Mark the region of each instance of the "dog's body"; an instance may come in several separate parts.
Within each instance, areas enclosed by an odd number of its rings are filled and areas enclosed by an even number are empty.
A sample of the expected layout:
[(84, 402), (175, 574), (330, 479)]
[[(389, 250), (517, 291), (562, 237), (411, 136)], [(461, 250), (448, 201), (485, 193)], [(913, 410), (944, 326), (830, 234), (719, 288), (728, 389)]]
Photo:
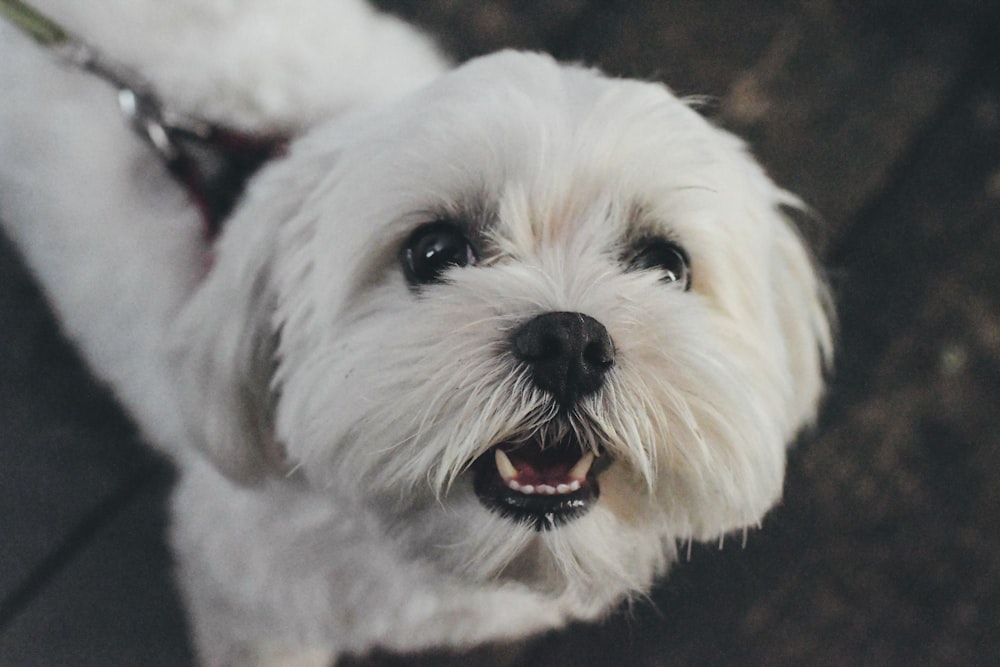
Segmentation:
[(256, 179), (218, 242), (209, 272), (197, 211), (148, 148), (128, 133), (104, 82), (57, 65), (36, 45), (1, 26), (0, 217), (38, 275), (69, 333), (154, 442), (178, 462), (183, 473), (174, 501), (174, 546), (200, 656), (209, 665), (317, 660), (377, 646), (403, 650), (516, 638), (576, 619), (593, 619), (651, 584), (673, 561), (678, 541), (712, 539), (756, 524), (781, 494), (785, 445), (814, 415), (830, 344), (823, 290), (804, 248), (778, 207), (795, 201), (767, 179), (735, 138), (713, 128), (659, 85), (613, 80), (536, 55), (501, 53), (449, 72), (429, 41), (407, 27), (351, 1), (108, 2), (109, 13), (52, 0), (37, 4), (73, 30), (148, 77), (170, 105), (241, 128), (303, 135)]

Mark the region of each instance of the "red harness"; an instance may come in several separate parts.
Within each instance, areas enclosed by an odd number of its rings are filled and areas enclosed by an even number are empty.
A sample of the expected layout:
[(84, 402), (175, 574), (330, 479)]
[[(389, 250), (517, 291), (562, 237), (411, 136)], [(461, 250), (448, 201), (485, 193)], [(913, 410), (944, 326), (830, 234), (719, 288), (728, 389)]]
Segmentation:
[(171, 138), (175, 150), (172, 155), (164, 157), (168, 168), (176, 180), (183, 186), (201, 214), (206, 241), (212, 242), (221, 231), (223, 224), (241, 197), (250, 178), (268, 161), (283, 154), (287, 147), (287, 137), (254, 135), (212, 125), (204, 137), (181, 133)]

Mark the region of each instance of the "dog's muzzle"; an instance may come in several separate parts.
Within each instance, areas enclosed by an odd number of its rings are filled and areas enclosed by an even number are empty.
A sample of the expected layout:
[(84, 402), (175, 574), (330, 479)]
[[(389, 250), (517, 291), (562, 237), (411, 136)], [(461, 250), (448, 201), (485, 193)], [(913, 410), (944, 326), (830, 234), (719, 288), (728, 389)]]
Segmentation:
[[(475, 492), (484, 505), (513, 520), (532, 524), (539, 530), (550, 529), (583, 515), (600, 496), (596, 475), (608, 462), (602, 451), (585, 448), (569, 434), (554, 441), (543, 435), (535, 435), (520, 441), (508, 441), (494, 446), (473, 464)], [(606, 372), (614, 365), (614, 345), (604, 325), (588, 315), (574, 312), (550, 312), (536, 316), (515, 330), (510, 339), (511, 350), (517, 359), (528, 366), (534, 384), (551, 395), (564, 413), (568, 412), (584, 397), (601, 389)]]

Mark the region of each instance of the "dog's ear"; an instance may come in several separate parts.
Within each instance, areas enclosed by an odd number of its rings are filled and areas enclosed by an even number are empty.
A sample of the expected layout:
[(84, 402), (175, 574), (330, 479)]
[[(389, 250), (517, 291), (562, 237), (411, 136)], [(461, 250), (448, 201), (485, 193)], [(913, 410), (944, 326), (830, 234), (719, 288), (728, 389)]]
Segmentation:
[(811, 215), (796, 197), (780, 192), (780, 200), (774, 206), (773, 214), (780, 218), (776, 228), (774, 252), (772, 258), (771, 285), (775, 298), (776, 320), (785, 349), (787, 366), (791, 379), (791, 420), (796, 430), (814, 419), (818, 403), (825, 385), (827, 372), (833, 361), (833, 331), (835, 327), (835, 316), (832, 300), (827, 285), (808, 245), (800, 233), (795, 221), (796, 217), (807, 217)]
[(179, 400), (191, 445), (209, 458), (223, 473), (238, 481), (251, 483), (284, 466), (284, 451), (275, 437), (273, 419), (277, 396), (273, 383), (279, 334), (275, 318), (276, 296), (270, 277), (282, 224), (295, 214), (301, 184), (289, 186), (274, 178), (249, 192), (215, 246), (213, 264), (206, 278), (183, 308), (170, 334), (171, 369), (175, 374)]
[(731, 307), (759, 326), (762, 340), (769, 348), (767, 365), (779, 374), (774, 378), (784, 390), (780, 395), (778, 422), (784, 424), (786, 439), (792, 440), (801, 429), (814, 421), (832, 363), (835, 316), (832, 299), (821, 269), (799, 229), (799, 222), (818, 223), (818, 217), (798, 197), (775, 184), (741, 139), (727, 133), (715, 135), (723, 139), (735, 160), (728, 165), (720, 159), (719, 165), (731, 182), (742, 184), (726, 199), (727, 215), (741, 222), (730, 241), (734, 247), (726, 257), (728, 262), (737, 267), (735, 274), (745, 288), (733, 290), (735, 297)]

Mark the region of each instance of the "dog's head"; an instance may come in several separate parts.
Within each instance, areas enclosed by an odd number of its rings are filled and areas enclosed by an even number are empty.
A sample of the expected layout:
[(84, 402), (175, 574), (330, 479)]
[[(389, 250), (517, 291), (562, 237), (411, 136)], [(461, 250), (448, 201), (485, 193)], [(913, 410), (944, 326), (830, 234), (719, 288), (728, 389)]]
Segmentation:
[(230, 476), (247, 480), (294, 470), (299, 482), (371, 510), (400, 543), (463, 578), (519, 580), (594, 609), (645, 585), (672, 557), (677, 539), (710, 539), (757, 522), (781, 495), (786, 443), (814, 416), (831, 341), (823, 288), (806, 250), (780, 209), (795, 199), (772, 184), (736, 138), (714, 128), (660, 85), (611, 79), (536, 55), (504, 53), (473, 61), (396, 104), (343, 118), (311, 133), (256, 181), (221, 242), (215, 267), (181, 318), (176, 334), (183, 391), (196, 443)]

